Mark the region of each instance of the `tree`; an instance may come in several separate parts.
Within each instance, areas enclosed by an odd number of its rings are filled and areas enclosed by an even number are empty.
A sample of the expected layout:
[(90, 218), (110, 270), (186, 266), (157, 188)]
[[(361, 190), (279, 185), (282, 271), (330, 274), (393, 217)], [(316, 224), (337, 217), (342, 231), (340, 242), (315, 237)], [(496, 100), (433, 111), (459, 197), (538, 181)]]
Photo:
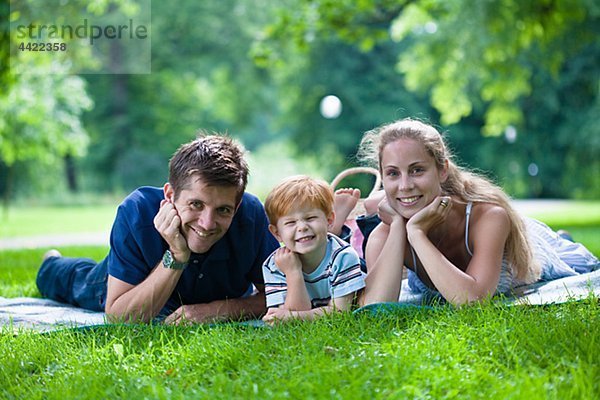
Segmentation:
[(507, 126), (518, 126), (524, 121), (520, 102), (531, 94), (533, 77), (531, 67), (536, 66), (557, 81), (562, 68), (571, 57), (578, 54), (597, 39), (600, 8), (594, 0), (565, 1), (539, 1), (495, 0), (474, 2), (469, 0), (446, 1), (442, 0), (395, 1), (383, 0), (339, 1), (327, 0), (309, 0), (301, 3), (303, 7), (281, 10), (280, 19), (269, 30), (272, 39), (295, 43), (298, 48), (309, 48), (312, 38), (332, 34), (369, 52), (378, 43), (389, 39), (406, 44), (398, 59), (398, 70), (404, 75), (407, 89), (428, 94), (432, 105), (439, 111), (443, 125), (451, 125), (470, 115), (478, 106), (485, 110), (484, 134), (501, 135)]
[[(398, 44), (396, 66), (406, 88), (429, 99), (430, 104), (439, 112), (441, 124), (452, 132), (452, 140), (466, 157), (466, 164), (489, 168), (518, 195), (594, 197), (600, 184), (600, 165), (597, 121), (600, 54), (597, 38), (600, 33), (600, 8), (594, 0), (519, 1), (515, 0), (457, 1), (429, 0), (402, 1), (382, 0), (307, 0), (294, 7), (287, 4), (280, 10), (279, 18), (266, 31), (265, 38), (260, 41), (259, 59), (270, 65), (284, 64), (289, 54), (299, 50), (309, 55), (326, 38), (336, 38), (352, 45), (370, 55), (379, 47), (393, 40)], [(508, 142), (501, 135), (516, 131), (515, 143)], [(490, 139), (471, 137), (479, 132)]]
[[(59, 44), (50, 33), (49, 23), (59, 24), (77, 18), (84, 10), (101, 16), (113, 5), (130, 6), (134, 0), (110, 0), (92, 3), (82, 0), (67, 2), (54, 2), (34, 0), (16, 0), (2, 3), (2, 18), (0, 34), (3, 38), (1, 55), (4, 66), (0, 72), (0, 84), (3, 89), (0, 93), (0, 166), (6, 170), (2, 186), (5, 207), (9, 201), (15, 179), (15, 170), (25, 170), (40, 163), (48, 165), (56, 164), (59, 160), (64, 162), (68, 187), (74, 191), (77, 187), (73, 158), (85, 154), (89, 138), (82, 122), (82, 114), (94, 105), (86, 91), (86, 83), (81, 77), (69, 73), (71, 64), (85, 66), (94, 64), (94, 57), (76, 40), (69, 41), (62, 36), (60, 44), (68, 44), (68, 51), (37, 51), (18, 49), (24, 45), (53, 42)], [(45, 25), (46, 29), (21, 37), (20, 30)], [(56, 21), (47, 21), (48, 16), (55, 17)], [(19, 164), (23, 167), (18, 169), (13, 168)], [(39, 32), (45, 32), (43, 37)]]
[[(0, 79), (3, 89), (0, 93), (0, 165), (5, 169), (3, 190), (4, 206), (8, 205), (15, 179), (13, 166), (17, 163), (35, 162), (50, 164), (65, 157), (83, 154), (87, 143), (87, 135), (80, 121), (81, 113), (91, 108), (92, 103), (85, 91), (85, 83), (77, 76), (53, 74), (53, 68), (62, 68), (60, 63), (50, 64), (48, 60), (31, 54), (22, 54), (18, 63), (10, 59), (12, 53), (19, 43), (13, 36), (12, 40), (3, 41), (2, 56), (5, 67), (0, 75)], [(9, 18), (3, 18), (2, 35), (9, 38), (7, 23)], [(28, 72), (40, 68), (47, 70), (48, 74), (33, 74)], [(2, 8), (3, 12), (8, 17), (8, 8)]]
[[(269, 126), (273, 110), (268, 75), (251, 62), (248, 51), (262, 23), (269, 18), (270, 1), (248, 3), (236, 0), (225, 0), (217, 2), (185, 1), (175, 6), (169, 2), (152, 2), (152, 74), (121, 77), (113, 75), (85, 75), (97, 107), (85, 117), (91, 135), (90, 155), (79, 163), (88, 178), (86, 187), (96, 190), (129, 190), (141, 184), (163, 184), (166, 178), (168, 160), (180, 144), (192, 140), (199, 129), (211, 132), (226, 132), (241, 139), (251, 150), (271, 138)], [(115, 94), (115, 86), (121, 86), (127, 98), (117, 110), (114, 100), (124, 98)]]

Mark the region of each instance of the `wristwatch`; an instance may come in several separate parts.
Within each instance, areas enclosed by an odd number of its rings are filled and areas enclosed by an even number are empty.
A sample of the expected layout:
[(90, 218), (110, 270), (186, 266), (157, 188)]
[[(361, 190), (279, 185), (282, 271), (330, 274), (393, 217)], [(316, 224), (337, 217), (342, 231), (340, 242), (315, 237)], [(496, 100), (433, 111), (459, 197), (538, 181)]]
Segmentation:
[(174, 259), (173, 255), (169, 249), (167, 249), (164, 254), (162, 260), (163, 266), (168, 269), (180, 270), (184, 270), (187, 266), (189, 262), (178, 262)]

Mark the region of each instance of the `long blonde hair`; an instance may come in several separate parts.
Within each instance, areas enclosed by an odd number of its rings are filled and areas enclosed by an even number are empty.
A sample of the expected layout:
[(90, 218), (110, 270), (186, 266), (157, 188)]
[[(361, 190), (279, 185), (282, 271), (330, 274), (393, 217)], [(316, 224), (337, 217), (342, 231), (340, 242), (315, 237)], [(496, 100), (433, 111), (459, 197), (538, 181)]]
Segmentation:
[(411, 119), (403, 119), (377, 128), (365, 133), (360, 144), (358, 156), (364, 161), (377, 168), (381, 171), (381, 155), (385, 146), (402, 138), (412, 139), (422, 144), (427, 152), (433, 157), (438, 169), (442, 169), (447, 161), (448, 177), (441, 185), (443, 193), (454, 196), (465, 202), (478, 202), (495, 204), (505, 209), (510, 221), (510, 230), (505, 245), (505, 257), (510, 264), (517, 279), (524, 283), (530, 283), (536, 281), (540, 274), (540, 265), (534, 261), (532, 251), (526, 235), (525, 227), (521, 218), (511, 205), (509, 196), (499, 187), (483, 176), (460, 167), (454, 162), (442, 135), (435, 128), (420, 121)]

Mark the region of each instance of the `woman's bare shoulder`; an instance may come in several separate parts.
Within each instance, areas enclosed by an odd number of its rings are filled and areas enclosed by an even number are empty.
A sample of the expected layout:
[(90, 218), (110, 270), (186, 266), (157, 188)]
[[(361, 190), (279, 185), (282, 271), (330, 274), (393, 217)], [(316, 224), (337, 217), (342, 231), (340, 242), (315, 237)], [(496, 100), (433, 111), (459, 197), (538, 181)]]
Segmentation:
[(496, 204), (488, 203), (474, 203), (472, 211), (473, 225), (482, 225), (489, 226), (490, 224), (497, 225), (506, 226), (510, 224), (509, 214), (506, 208)]

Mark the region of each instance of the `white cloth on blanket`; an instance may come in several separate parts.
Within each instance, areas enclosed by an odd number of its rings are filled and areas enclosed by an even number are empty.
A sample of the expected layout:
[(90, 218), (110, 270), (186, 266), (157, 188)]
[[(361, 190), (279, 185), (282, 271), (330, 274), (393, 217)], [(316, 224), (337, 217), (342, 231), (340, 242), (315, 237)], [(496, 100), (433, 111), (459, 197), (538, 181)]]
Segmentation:
[[(592, 293), (600, 297), (600, 269), (592, 272), (567, 277), (550, 281), (539, 282), (514, 288), (512, 292), (506, 294), (509, 303), (520, 304), (528, 304), (535, 305), (563, 303), (572, 300), (580, 300), (588, 297)], [(422, 293), (412, 291), (408, 285), (408, 280), (404, 279), (402, 285), (399, 302), (403, 303), (418, 304), (423, 304), (427, 297)]]
[(12, 298), (8, 298), (0, 297), (0, 330), (7, 328), (17, 331), (24, 329), (42, 332), (56, 330), (62, 328), (68, 328), (101, 325), (106, 323), (105, 313), (92, 311), (47, 299), (26, 297)]
[[(105, 313), (86, 310), (69, 305), (46, 299), (22, 297), (18, 298), (8, 298), (0, 297), (0, 332), (6, 332), (7, 329), (17, 333), (21, 331), (47, 332), (67, 328), (75, 328), (107, 324)], [(600, 298), (600, 270), (589, 273), (567, 277), (547, 282), (540, 282), (515, 288), (514, 296), (507, 299), (508, 304), (530, 305), (553, 304), (588, 298), (591, 292)], [(399, 303), (423, 305), (424, 295), (410, 291), (406, 279), (402, 283), (402, 288)]]

